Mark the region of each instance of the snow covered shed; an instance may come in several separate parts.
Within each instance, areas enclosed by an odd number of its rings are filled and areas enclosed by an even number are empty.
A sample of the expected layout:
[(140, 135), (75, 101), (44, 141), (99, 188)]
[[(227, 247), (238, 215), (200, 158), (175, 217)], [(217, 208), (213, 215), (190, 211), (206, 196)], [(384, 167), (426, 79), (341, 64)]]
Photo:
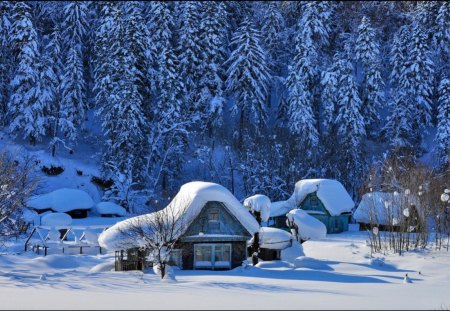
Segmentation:
[(355, 221), (360, 224), (360, 230), (371, 229), (372, 226), (376, 226), (383, 231), (388, 229), (388, 227), (395, 230), (400, 228), (400, 226), (406, 218), (410, 218), (409, 224), (416, 227), (425, 217), (423, 211), (420, 207), (420, 203), (416, 195), (393, 192), (371, 192), (363, 195), (361, 201), (353, 214)]
[[(165, 209), (157, 212), (130, 218), (118, 223), (107, 230), (99, 237), (100, 246), (110, 250), (116, 251), (116, 270), (135, 269), (141, 269), (145, 267), (144, 259), (148, 254), (141, 237), (127, 234), (137, 221), (155, 217), (166, 211), (179, 211), (174, 221), (181, 228), (177, 232), (175, 247), (171, 255), (170, 261), (184, 269), (230, 269), (241, 265), (243, 260), (247, 259), (247, 242), (260, 230), (257, 222), (247, 209), (224, 187), (213, 183), (196, 181), (185, 184)], [(125, 268), (132, 261), (138, 263), (132, 268)]]
[(87, 213), (94, 205), (94, 201), (85, 191), (77, 189), (61, 188), (46, 194), (34, 196), (27, 200), (26, 205), (40, 214), (49, 211), (69, 214), (73, 218), (87, 218)]
[(96, 204), (96, 208), (98, 215), (99, 213), (101, 217), (123, 217), (127, 215), (125, 208), (112, 202), (100, 202)]
[(324, 179), (306, 179), (298, 181), (295, 185), (295, 189), (293, 194), (288, 201), (292, 208), (299, 208), (306, 211), (310, 215), (316, 218), (326, 225), (327, 233), (338, 233), (348, 230), (348, 225), (352, 210), (355, 204), (343, 185), (338, 180)]

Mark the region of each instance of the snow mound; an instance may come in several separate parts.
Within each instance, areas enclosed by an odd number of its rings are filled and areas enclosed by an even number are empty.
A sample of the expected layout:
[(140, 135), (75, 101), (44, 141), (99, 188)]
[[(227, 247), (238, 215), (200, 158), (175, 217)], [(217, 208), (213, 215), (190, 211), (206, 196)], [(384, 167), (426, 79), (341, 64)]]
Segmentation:
[(38, 219), (39, 215), (34, 211), (27, 208), (24, 208), (23, 212), (22, 217), (26, 222), (34, 222)]
[(252, 211), (256, 212), (260, 212), (262, 221), (267, 222), (270, 216), (270, 210), (271, 202), (269, 198), (267, 196), (259, 194), (257, 194), (252, 196), (245, 199), (243, 203), (244, 207), (248, 208)]
[(96, 204), (96, 209), (99, 214), (113, 214), (121, 216), (126, 216), (126, 211), (123, 207), (112, 202), (100, 202)]
[(54, 213), (47, 214), (41, 218), (41, 225), (48, 226), (70, 226), (72, 222), (72, 217), (65, 213), (61, 213), (58, 212)]
[(294, 207), (298, 207), (301, 202), (305, 199), (307, 195), (317, 191), (317, 195), (327, 209), (331, 216), (337, 216), (347, 212), (351, 212), (355, 204), (343, 185), (338, 180), (324, 179), (306, 179), (298, 181), (295, 185), (295, 189), (293, 194), (289, 200), (289, 204)]
[(296, 268), (303, 268), (315, 270), (329, 270), (329, 269), (328, 265), (321, 261), (314, 258), (309, 257), (305, 256), (300, 256), (302, 257), (299, 257), (294, 260), (294, 264)]
[(270, 217), (275, 217), (284, 215), (294, 208), (294, 206), (290, 205), (288, 201), (275, 201), (277, 202), (272, 202), (270, 206)]
[[(154, 218), (159, 213), (163, 213), (167, 212), (175, 216), (175, 221), (181, 228), (181, 230), (174, 230), (181, 235), (199, 214), (206, 203), (210, 201), (222, 202), (229, 212), (236, 217), (248, 232), (252, 235), (259, 231), (259, 225), (255, 219), (250, 213), (227, 189), (220, 185), (214, 183), (195, 181), (183, 185), (180, 190), (166, 208), (161, 211), (129, 218), (123, 221), (119, 222), (102, 233), (99, 238), (99, 243), (101, 247), (111, 250), (118, 250), (143, 246), (143, 242), (140, 238), (127, 234), (132, 224), (139, 224), (145, 225), (146, 220)], [(150, 235), (155, 233), (146, 232)], [(148, 231), (148, 227), (144, 229)]]
[(326, 226), (320, 221), (307, 213), (303, 210), (299, 209), (292, 210), (286, 215), (289, 221), (293, 223), (297, 226), (298, 230), (297, 235), (303, 240), (311, 240), (309, 239), (318, 240), (325, 239), (327, 231)]
[(294, 263), (295, 259), (302, 256), (305, 256), (302, 245), (297, 241), (293, 241), (292, 246), (285, 249), (281, 251), (281, 260), (286, 261), (292, 263)]
[(94, 273), (105, 272), (114, 271), (115, 267), (114, 259), (110, 261), (98, 264), (90, 269), (89, 272), (90, 273)]
[(31, 197), (27, 202), (27, 206), (37, 210), (47, 209), (51, 209), (56, 212), (68, 212), (77, 209), (89, 209), (93, 207), (94, 203), (92, 199), (85, 191), (77, 189), (62, 188), (46, 194)]
[(259, 231), (260, 247), (263, 248), (278, 250), (282, 250), (286, 248), (291, 246), (293, 238), (290, 233), (280, 229), (276, 228), (265, 227), (261, 227)]

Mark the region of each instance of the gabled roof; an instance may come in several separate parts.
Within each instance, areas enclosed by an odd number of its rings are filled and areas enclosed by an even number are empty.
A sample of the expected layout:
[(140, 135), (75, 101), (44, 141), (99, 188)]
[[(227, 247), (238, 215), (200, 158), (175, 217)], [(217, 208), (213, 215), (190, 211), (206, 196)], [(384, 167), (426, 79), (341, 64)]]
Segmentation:
[[(210, 201), (217, 201), (223, 203), (227, 209), (243, 226), (251, 235), (259, 231), (259, 225), (250, 213), (227, 189), (220, 185), (214, 183), (195, 181), (183, 185), (178, 193), (165, 209), (177, 212), (182, 212), (176, 222), (183, 226), (179, 232), (181, 236), (192, 222), (200, 213), (205, 204)], [(142, 244), (136, 239), (125, 238), (121, 231), (125, 231), (136, 219), (140, 220), (144, 220), (148, 217), (154, 217), (155, 214), (163, 211), (142, 215), (127, 219), (118, 223), (107, 230), (99, 237), (100, 246), (109, 249), (117, 250), (142, 246)]]
[(295, 185), (295, 190), (288, 202), (294, 208), (298, 206), (308, 195), (317, 191), (317, 195), (331, 216), (337, 216), (343, 213), (350, 212), (355, 205), (352, 199), (344, 187), (339, 181), (330, 179), (306, 179), (298, 181)]

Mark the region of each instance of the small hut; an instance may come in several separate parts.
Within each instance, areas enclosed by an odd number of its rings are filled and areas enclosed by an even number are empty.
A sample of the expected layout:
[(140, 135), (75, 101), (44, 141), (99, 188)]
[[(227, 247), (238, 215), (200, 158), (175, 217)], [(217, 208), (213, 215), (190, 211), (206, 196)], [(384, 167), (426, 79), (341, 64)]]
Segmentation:
[(352, 210), (354, 206), (354, 202), (344, 187), (339, 181), (328, 179), (306, 179), (296, 182), (294, 193), (288, 201), (291, 207), (302, 209), (312, 216), (324, 223), (327, 229), (327, 233), (338, 233), (348, 230), (348, 225)]
[[(171, 255), (170, 261), (183, 269), (231, 269), (241, 265), (247, 257), (247, 242), (260, 230), (257, 222), (247, 209), (225, 188), (217, 184), (206, 182), (191, 182), (182, 186), (178, 193), (166, 208), (168, 210), (180, 210), (178, 221), (182, 227)], [(133, 217), (118, 223), (107, 230), (99, 237), (99, 242), (102, 247), (116, 251), (116, 270), (142, 269), (149, 265), (145, 258), (148, 252), (137, 237), (133, 239), (128, 236), (124, 239), (124, 232), (130, 231), (130, 227), (138, 220), (147, 217), (156, 217), (156, 213)]]
[(74, 219), (87, 217), (88, 213), (94, 205), (94, 201), (92, 199), (85, 191), (77, 189), (62, 188), (46, 194), (39, 195), (31, 197), (26, 203), (29, 208), (40, 214), (50, 211), (50, 212), (67, 213)]

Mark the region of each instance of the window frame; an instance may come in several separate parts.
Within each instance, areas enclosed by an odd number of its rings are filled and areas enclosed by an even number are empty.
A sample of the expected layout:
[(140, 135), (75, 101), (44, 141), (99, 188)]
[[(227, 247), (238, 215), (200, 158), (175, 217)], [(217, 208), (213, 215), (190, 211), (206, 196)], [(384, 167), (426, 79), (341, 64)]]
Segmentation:
[[(194, 244), (194, 252), (193, 269), (211, 268), (213, 270), (217, 268), (226, 268), (231, 269), (232, 261), (232, 247), (231, 243), (197, 243), (199, 244)], [(211, 265), (209, 266), (197, 266), (197, 250), (203, 247), (208, 247), (210, 248), (211, 258)], [(218, 266), (216, 266), (216, 246), (223, 248), (224, 247), (228, 247), (229, 252), (229, 256), (228, 265), (226, 266), (222, 265)], [(224, 252), (224, 250), (223, 249), (222, 252), (222, 256)], [(224, 262), (223, 260), (219, 262)]]

